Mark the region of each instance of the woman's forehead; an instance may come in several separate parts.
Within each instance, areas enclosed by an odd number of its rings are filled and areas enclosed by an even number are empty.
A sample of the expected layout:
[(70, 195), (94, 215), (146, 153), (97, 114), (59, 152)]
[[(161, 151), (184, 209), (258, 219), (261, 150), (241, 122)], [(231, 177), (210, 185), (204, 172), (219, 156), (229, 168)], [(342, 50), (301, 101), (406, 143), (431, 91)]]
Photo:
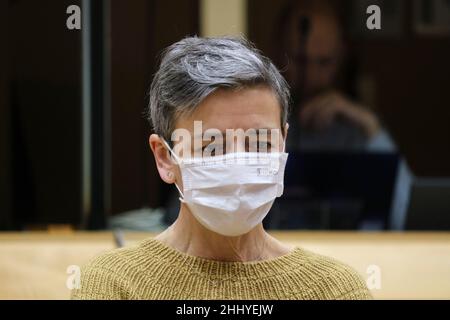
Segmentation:
[(280, 105), (274, 93), (266, 87), (255, 87), (238, 90), (218, 90), (209, 96), (188, 116), (179, 118), (176, 125), (177, 128), (184, 128), (193, 132), (195, 122), (201, 122), (203, 131), (210, 129), (215, 129), (224, 132), (228, 129), (241, 129), (245, 130), (252, 129), (273, 129), (280, 128), (280, 114), (281, 112)]

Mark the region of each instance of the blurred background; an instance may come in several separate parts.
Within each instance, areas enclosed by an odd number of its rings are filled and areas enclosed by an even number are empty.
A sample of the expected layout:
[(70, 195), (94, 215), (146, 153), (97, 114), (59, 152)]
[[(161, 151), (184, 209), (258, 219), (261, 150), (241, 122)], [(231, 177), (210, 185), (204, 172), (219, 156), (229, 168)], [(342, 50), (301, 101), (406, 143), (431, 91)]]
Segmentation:
[[(318, 1), (314, 5), (299, 1), (245, 0), (216, 1), (212, 0), (55, 1), (1, 0), (0, 12), (0, 230), (81, 230), (122, 229), (148, 231), (160, 231), (175, 219), (178, 208), (176, 189), (160, 181), (148, 143), (151, 128), (143, 115), (148, 102), (147, 91), (158, 65), (158, 56), (163, 48), (189, 35), (209, 36), (244, 35), (276, 63), (291, 85), (293, 97), (285, 193), (276, 203), (264, 223), (269, 229), (382, 230), (450, 230), (450, 0), (402, 1)], [(381, 9), (381, 30), (368, 30), (366, 7), (376, 3)], [(82, 11), (81, 30), (66, 28), (67, 8), (77, 4)]]

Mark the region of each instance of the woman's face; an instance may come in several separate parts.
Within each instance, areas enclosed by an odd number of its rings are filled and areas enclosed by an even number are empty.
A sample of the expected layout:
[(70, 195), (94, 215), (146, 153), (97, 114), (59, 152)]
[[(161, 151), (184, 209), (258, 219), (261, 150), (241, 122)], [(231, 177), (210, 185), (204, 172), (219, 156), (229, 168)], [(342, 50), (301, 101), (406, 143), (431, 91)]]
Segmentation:
[[(256, 131), (257, 146), (267, 146), (267, 151), (282, 151), (283, 146), (283, 142), (287, 127), (282, 133), (280, 117), (281, 111), (280, 105), (275, 94), (267, 86), (257, 86), (249, 88), (234, 90), (219, 89), (209, 96), (197, 107), (193, 113), (185, 117), (181, 117), (176, 123), (175, 130), (180, 130), (189, 131), (191, 139), (190, 145), (191, 149), (191, 153), (193, 156), (199, 147), (203, 152), (209, 144), (215, 143), (209, 139), (201, 139), (194, 142), (199, 132), (199, 124), (201, 123), (201, 134), (212, 130), (222, 133), (224, 153), (248, 151), (252, 138), (241, 140), (236, 136), (232, 138), (233, 144), (230, 151), (231, 141), (227, 141), (227, 130), (231, 129), (234, 132), (241, 130), (249, 132)], [(181, 184), (180, 173), (176, 168), (176, 181)], [(175, 150), (178, 144), (183, 144), (182, 139), (181, 142), (173, 142)], [(268, 135), (257, 134), (265, 131), (260, 129), (267, 129)], [(273, 137), (270, 135), (271, 129)], [(276, 139), (276, 143), (272, 142)]]

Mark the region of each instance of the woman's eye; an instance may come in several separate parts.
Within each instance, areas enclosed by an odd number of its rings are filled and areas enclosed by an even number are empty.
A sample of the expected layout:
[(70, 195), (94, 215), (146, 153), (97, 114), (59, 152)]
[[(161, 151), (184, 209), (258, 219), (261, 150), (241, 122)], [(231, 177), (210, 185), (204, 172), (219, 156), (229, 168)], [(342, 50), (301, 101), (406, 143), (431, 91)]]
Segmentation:
[(258, 151), (261, 152), (266, 152), (271, 150), (271, 143), (267, 142), (259, 142), (258, 147)]
[(212, 156), (217, 155), (215, 154), (220, 154), (220, 152), (223, 152), (221, 146), (217, 144), (210, 144), (202, 147), (202, 149), (203, 153), (207, 153)]

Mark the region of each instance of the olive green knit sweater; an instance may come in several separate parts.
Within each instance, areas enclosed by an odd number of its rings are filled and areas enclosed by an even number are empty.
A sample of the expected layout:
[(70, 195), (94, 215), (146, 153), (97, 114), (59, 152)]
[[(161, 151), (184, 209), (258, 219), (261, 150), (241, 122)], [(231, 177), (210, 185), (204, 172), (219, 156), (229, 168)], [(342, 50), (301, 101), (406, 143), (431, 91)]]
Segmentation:
[(72, 299), (370, 299), (371, 295), (361, 277), (351, 268), (333, 259), (298, 248), (287, 254), (274, 259), (257, 262), (220, 262), (187, 255), (153, 239), (143, 240), (138, 246), (113, 250), (96, 258), (82, 269), (80, 288), (72, 291)]

